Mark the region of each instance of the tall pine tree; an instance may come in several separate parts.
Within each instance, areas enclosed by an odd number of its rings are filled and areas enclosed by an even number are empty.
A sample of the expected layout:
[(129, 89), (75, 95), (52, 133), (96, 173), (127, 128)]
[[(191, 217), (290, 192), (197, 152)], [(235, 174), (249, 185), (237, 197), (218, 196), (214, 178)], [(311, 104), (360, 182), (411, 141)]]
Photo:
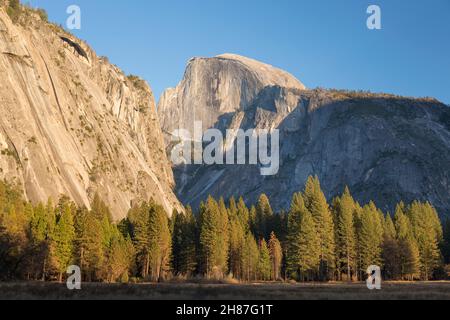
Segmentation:
[(62, 198), (57, 209), (57, 219), (54, 232), (52, 236), (52, 242), (54, 242), (54, 250), (53, 252), (56, 270), (58, 273), (58, 278), (61, 283), (63, 276), (66, 272), (67, 268), (73, 260), (74, 247), (75, 233), (73, 213), (76, 209), (75, 205), (65, 198)]
[(321, 189), (320, 183), (318, 177), (309, 177), (306, 183), (304, 197), (306, 207), (311, 213), (315, 223), (315, 227), (319, 237), (320, 249), (320, 268), (319, 270), (320, 278), (326, 280), (333, 276), (335, 265), (335, 252), (334, 225), (333, 218), (331, 213), (325, 196)]
[(288, 272), (291, 277), (299, 279), (303, 281), (313, 279), (318, 270), (320, 262), (320, 241), (319, 236), (316, 230), (314, 220), (311, 214), (306, 207), (304, 202), (303, 195), (299, 193), (294, 195), (288, 220), (288, 245), (287, 268)]
[(269, 244), (269, 248), (271, 264), (271, 268), (272, 272), (271, 276), (271, 280), (276, 281), (280, 279), (281, 277), (281, 269), (283, 257), (283, 253), (281, 245), (275, 234), (275, 233), (272, 232), (270, 238)]
[(348, 188), (346, 188), (341, 198), (334, 201), (334, 207), (333, 209), (335, 217), (336, 237), (336, 253), (339, 273), (339, 277), (341, 277), (342, 273), (346, 273), (348, 281), (352, 280), (352, 275), (355, 271), (356, 257), (356, 247), (355, 224), (354, 217), (356, 205), (352, 197)]

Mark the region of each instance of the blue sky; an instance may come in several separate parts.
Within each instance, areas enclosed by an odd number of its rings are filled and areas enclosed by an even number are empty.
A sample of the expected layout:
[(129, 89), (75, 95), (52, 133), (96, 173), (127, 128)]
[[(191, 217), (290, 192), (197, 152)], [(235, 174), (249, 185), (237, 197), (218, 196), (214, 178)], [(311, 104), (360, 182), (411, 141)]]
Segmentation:
[[(165, 88), (174, 86), (181, 80), (187, 61), (194, 56), (212, 56), (224, 53), (237, 53), (263, 61), (289, 71), (310, 88), (320, 87), (346, 89), (358, 89), (399, 94), (409, 96), (432, 96), (450, 104), (450, 0), (344, 0), (127, 0), (27, 0), (22, 1), (47, 9), (51, 21), (64, 24), (67, 18), (66, 9), (71, 4), (79, 5), (82, 13), (82, 29), (73, 33), (85, 40), (101, 55), (107, 56), (127, 73), (137, 74), (147, 80), (158, 97)], [(382, 12), (382, 30), (371, 31), (366, 28), (367, 7), (372, 4), (380, 5)]]

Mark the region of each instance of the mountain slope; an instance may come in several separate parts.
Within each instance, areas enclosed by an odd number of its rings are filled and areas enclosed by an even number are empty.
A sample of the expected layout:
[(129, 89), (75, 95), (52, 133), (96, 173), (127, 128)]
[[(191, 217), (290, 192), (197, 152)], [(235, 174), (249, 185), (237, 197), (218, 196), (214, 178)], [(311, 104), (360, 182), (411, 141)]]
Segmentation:
[[(169, 90), (168, 95), (197, 96), (198, 88), (204, 88), (207, 98), (216, 95), (209, 83), (220, 83), (227, 88), (227, 83), (246, 83), (245, 91), (254, 93), (233, 107), (223, 110), (205, 102), (206, 98), (197, 99), (201, 104), (195, 107), (200, 113), (181, 113), (181, 118), (171, 125), (164, 121), (164, 132), (170, 132), (179, 124), (189, 125), (194, 119), (223, 129), (279, 128), (280, 132), (281, 169), (276, 176), (261, 177), (258, 166), (202, 166), (188, 165), (175, 168), (178, 194), (182, 202), (195, 207), (209, 195), (229, 197), (243, 195), (246, 200), (254, 202), (262, 192), (269, 195), (276, 209), (288, 209), (292, 193), (300, 191), (309, 175), (318, 175), (329, 198), (336, 196), (348, 185), (358, 200), (363, 203), (373, 200), (384, 210), (393, 210), (396, 203), (400, 201), (426, 200), (435, 205), (442, 215), (450, 215), (450, 108), (433, 99), (413, 99), (388, 95), (326, 90), (305, 90), (301, 87), (294, 88), (281, 84), (266, 84), (247, 80), (249, 65), (237, 67), (231, 74), (219, 57), (210, 59), (196, 67), (196, 73), (191, 73), (192, 63), (188, 66), (185, 77), (175, 91)], [(192, 104), (183, 99), (162, 99), (158, 107), (161, 117), (168, 119), (180, 110), (191, 110)], [(190, 78), (198, 74), (209, 74), (209, 78)], [(241, 91), (227, 93), (229, 97), (241, 96)], [(209, 121), (211, 115), (224, 121)], [(185, 85), (196, 81), (196, 87)], [(256, 74), (259, 70), (255, 70), (249, 74)]]
[(123, 218), (133, 202), (153, 198), (164, 206), (169, 213), (181, 206), (172, 191), (173, 177), (171, 169), (164, 152), (164, 145), (152, 92), (147, 84), (136, 77), (127, 77), (105, 58), (98, 57), (86, 44), (66, 33), (60, 28), (44, 21), (32, 10), (24, 8), (17, 22), (13, 23), (4, 8), (0, 7), (0, 138), (0, 178), (17, 181), (24, 187), (27, 198), (35, 202), (46, 201), (49, 196), (56, 200), (63, 194), (69, 196), (79, 204), (88, 206), (96, 191), (110, 207), (116, 219)]

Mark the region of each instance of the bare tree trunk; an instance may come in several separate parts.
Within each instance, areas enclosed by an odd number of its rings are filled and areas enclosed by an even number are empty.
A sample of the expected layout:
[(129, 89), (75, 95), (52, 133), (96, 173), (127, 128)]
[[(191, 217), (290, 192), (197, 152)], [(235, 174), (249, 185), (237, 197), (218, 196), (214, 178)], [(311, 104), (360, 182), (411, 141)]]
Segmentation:
[(347, 251), (347, 277), (348, 277), (347, 281), (351, 282), (351, 274), (350, 259), (349, 253)]
[(46, 270), (46, 266), (47, 260), (45, 257), (43, 264), (42, 280), (43, 281), (45, 281)]
[(149, 274), (150, 262), (150, 258), (149, 253), (147, 253), (146, 260), (145, 270), (144, 274), (144, 278), (147, 278)]

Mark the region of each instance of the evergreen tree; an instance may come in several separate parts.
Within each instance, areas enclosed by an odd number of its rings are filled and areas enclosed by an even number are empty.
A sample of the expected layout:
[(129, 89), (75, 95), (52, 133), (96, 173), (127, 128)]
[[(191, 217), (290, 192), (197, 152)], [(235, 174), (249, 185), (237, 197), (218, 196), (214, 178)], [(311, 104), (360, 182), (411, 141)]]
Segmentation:
[(403, 203), (400, 203), (396, 208), (396, 214), (395, 212), (394, 222), (398, 239), (403, 239), (414, 236), (413, 235), (412, 230), (412, 227), (409, 219), (405, 214), (405, 207)]
[(302, 194), (294, 194), (288, 221), (288, 245), (287, 268), (290, 275), (295, 278), (299, 277), (302, 281), (312, 279), (314, 275), (318, 270), (320, 262), (320, 243), (319, 237), (316, 231), (314, 220), (311, 214), (305, 206)]
[(442, 251), (443, 253), (444, 261), (446, 264), (450, 264), (450, 219), (447, 219), (445, 223), (444, 222), (443, 232), (443, 236)]
[(384, 232), (383, 234), (384, 238), (395, 239), (397, 238), (397, 232), (394, 223), (390, 214), (389, 212), (386, 216), (384, 226)]
[(159, 281), (163, 279), (170, 268), (169, 267), (172, 251), (172, 244), (169, 226), (168, 215), (161, 206), (157, 205), (153, 201), (150, 203), (149, 220), (149, 247), (150, 267), (151, 277), (152, 281)]
[(206, 204), (201, 205), (199, 222), (200, 236), (200, 245), (203, 271), (208, 279), (213, 276), (217, 278), (223, 277), (227, 270), (228, 251), (227, 232), (228, 227), (227, 222), (228, 217), (224, 215), (217, 202), (211, 197), (209, 197)]
[(86, 280), (89, 281), (98, 280), (101, 276), (106, 259), (105, 254), (103, 230), (101, 222), (89, 211), (85, 208), (80, 208), (77, 212), (74, 223), (75, 229), (75, 261), (80, 267)]
[(51, 229), (50, 225), (53, 224), (52, 217), (48, 215), (48, 212), (43, 204), (40, 203), (35, 207), (33, 216), (30, 222), (30, 227), (31, 249), (33, 252), (30, 263), (30, 272), (33, 273), (35, 281), (36, 280), (45, 278), (45, 265), (48, 258), (50, 241), (51, 237), (50, 230)]
[(385, 220), (384, 227), (384, 231), (382, 249), (382, 257), (384, 264), (384, 274), (386, 279), (390, 279), (395, 280), (399, 278), (401, 273), (400, 267), (401, 263), (400, 258), (400, 253), (395, 226), (390, 214), (388, 213)]
[(174, 221), (173, 244), (173, 269), (176, 274), (185, 275), (189, 277), (193, 275), (196, 269), (197, 263), (196, 258), (197, 254), (196, 241), (196, 223), (195, 218), (190, 207), (187, 207), (185, 214), (177, 214), (173, 216)]
[(379, 214), (373, 202), (363, 208), (358, 229), (358, 248), (360, 260), (359, 268), (363, 274), (367, 268), (372, 265), (381, 266), (382, 258), (381, 260), (383, 235), (380, 231), (382, 228)]
[[(230, 231), (229, 243), (230, 247), (229, 250), (229, 265), (230, 271), (235, 278), (242, 279), (243, 277), (243, 271), (242, 264), (243, 254), (243, 250), (245, 243), (245, 236), (246, 232), (240, 218), (239, 219), (238, 213), (234, 214), (232, 210), (230, 210), (230, 217), (229, 221)], [(247, 227), (248, 230), (248, 224)]]
[(62, 198), (58, 206), (57, 219), (54, 231), (51, 239), (54, 244), (53, 258), (54, 258), (56, 270), (59, 276), (58, 278), (60, 282), (62, 282), (63, 274), (65, 274), (68, 266), (69, 266), (73, 258), (75, 234), (73, 211), (75, 205), (69, 202), (68, 198)]
[(250, 231), (250, 214), (249, 210), (244, 201), (242, 197), (240, 197), (237, 207), (237, 216), (240, 222), (243, 229), (246, 233)]
[(225, 204), (223, 197), (219, 200), (219, 234), (217, 240), (218, 240), (217, 244), (217, 248), (219, 253), (217, 263), (221, 266), (220, 270), (225, 274), (228, 272), (229, 250), (230, 249), (229, 244), (230, 240), (229, 219), (230, 214)]
[(319, 237), (320, 247), (320, 259), (321, 259), (319, 272), (321, 279), (329, 279), (334, 272), (335, 266), (335, 252), (334, 225), (333, 218), (331, 213), (325, 196), (322, 191), (318, 177), (309, 177), (306, 183), (304, 197), (306, 207), (311, 213), (315, 223), (315, 227)]
[(150, 271), (150, 267), (151, 259), (150, 255), (151, 251), (150, 226), (150, 221), (149, 217), (150, 207), (148, 203), (142, 203), (139, 207), (135, 207), (130, 210), (128, 218), (130, 222), (132, 231), (131, 236), (135, 249), (137, 266), (140, 271), (140, 274), (143, 279), (147, 279), (149, 275)]
[(26, 260), (27, 256), (28, 240), (28, 229), (30, 217), (25, 210), (24, 203), (20, 190), (17, 186), (9, 184), (5, 182), (0, 182), (0, 277), (11, 278), (22, 276), (26, 268), (21, 262)]
[(229, 200), (229, 209), (228, 207), (229, 216), (237, 217), (238, 215), (238, 209), (236, 201), (237, 200), (233, 197), (232, 196)]
[(437, 215), (434, 209), (428, 204), (423, 204), (416, 201), (411, 206), (408, 212), (410, 219), (415, 240), (416, 239), (419, 251), (422, 277), (423, 279), (428, 280), (432, 277), (435, 270), (436, 270), (440, 263), (441, 256), (439, 250), (439, 242), (442, 237), (442, 229), (439, 229), (437, 219)]
[(243, 279), (247, 281), (252, 281), (257, 279), (257, 268), (259, 257), (259, 252), (257, 243), (254, 237), (250, 232), (246, 235), (242, 258)]
[(399, 243), (400, 260), (401, 274), (402, 279), (410, 280), (411, 281), (420, 277), (420, 256), (418, 247), (414, 238), (408, 237), (409, 238), (400, 239), (398, 243)]
[(108, 242), (105, 248), (104, 259), (104, 263), (99, 274), (100, 279), (109, 283), (114, 283), (118, 281), (125, 283), (128, 282), (130, 270), (134, 259), (134, 247), (130, 236), (124, 237), (117, 225), (110, 224), (108, 233), (109, 237)]
[(255, 218), (255, 227), (254, 232), (256, 237), (260, 239), (264, 239), (269, 237), (271, 231), (269, 227), (272, 221), (274, 215), (268, 197), (264, 194), (262, 194), (259, 199), (256, 207)]
[(276, 281), (281, 278), (281, 269), (283, 257), (283, 253), (281, 245), (275, 234), (275, 233), (272, 232), (270, 237), (269, 246), (270, 257), (272, 274), (271, 275), (271, 280)]
[(55, 250), (55, 245), (54, 236), (56, 225), (56, 218), (55, 209), (51, 197), (47, 202), (45, 209), (47, 222), (46, 226), (47, 230), (47, 242), (46, 255), (43, 262), (42, 276), (42, 280), (46, 280), (47, 276), (50, 274), (51, 270), (55, 268), (55, 260), (54, 256)]
[(97, 193), (96, 193), (93, 200), (91, 204), (91, 213), (97, 220), (102, 221), (106, 218), (110, 221), (112, 221), (112, 216), (110, 210), (103, 200), (101, 199), (99, 194)]
[(270, 280), (271, 274), (271, 264), (270, 253), (268, 248), (267, 243), (263, 238), (260, 242), (259, 249), (259, 257), (257, 269), (258, 271), (258, 276), (259, 280), (267, 281)]
[(405, 206), (402, 202), (397, 207), (394, 222), (396, 228), (399, 251), (399, 257), (400, 265), (399, 263), (400, 277), (403, 279), (407, 279), (412, 280), (416, 278), (420, 275), (420, 259), (418, 247), (412, 231), (412, 227), (409, 218), (404, 214)]
[(352, 272), (355, 272), (356, 247), (355, 226), (354, 216), (356, 204), (352, 197), (348, 188), (346, 188), (341, 198), (334, 201), (334, 208), (336, 232), (336, 253), (339, 270), (339, 277), (344, 271), (347, 275), (347, 280), (352, 280)]

